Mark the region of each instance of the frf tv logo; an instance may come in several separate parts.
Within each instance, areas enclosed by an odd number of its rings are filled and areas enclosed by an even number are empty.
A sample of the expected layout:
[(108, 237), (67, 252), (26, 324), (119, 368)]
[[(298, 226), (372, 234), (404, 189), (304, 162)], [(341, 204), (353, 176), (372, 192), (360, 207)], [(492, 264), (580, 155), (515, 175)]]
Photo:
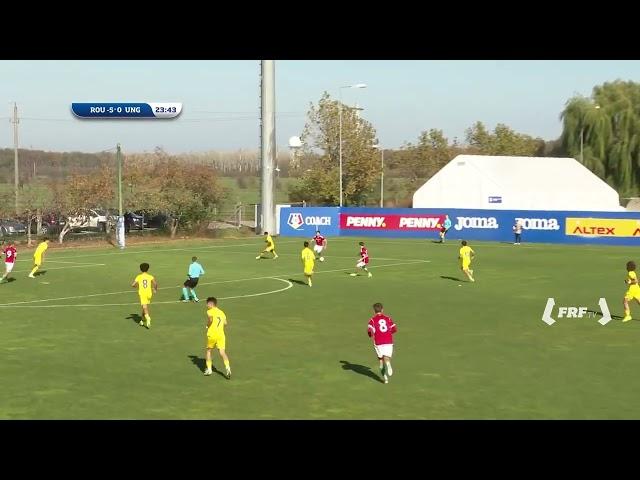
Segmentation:
[[(588, 307), (580, 306), (559, 306), (557, 318), (596, 318), (599, 314), (603, 316), (597, 322), (604, 326), (611, 321), (611, 315), (605, 298), (600, 298), (598, 304), (602, 312), (596, 312), (588, 309)], [(542, 317), (542, 320), (549, 325), (553, 325), (557, 321), (551, 316), (555, 303), (554, 298), (548, 298)]]
[(288, 225), (295, 230), (298, 230), (300, 227), (304, 225), (303, 217), (301, 213), (290, 213), (287, 222)]

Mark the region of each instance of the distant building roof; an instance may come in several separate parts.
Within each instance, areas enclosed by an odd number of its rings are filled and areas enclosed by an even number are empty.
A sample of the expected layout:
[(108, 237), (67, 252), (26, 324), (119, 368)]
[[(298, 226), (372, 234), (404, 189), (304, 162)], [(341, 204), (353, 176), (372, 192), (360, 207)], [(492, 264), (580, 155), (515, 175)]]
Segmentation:
[(414, 193), (413, 208), (449, 208), (539, 210), (610, 211), (624, 211), (617, 192), (574, 158), (465, 155), (459, 155), (447, 164)]

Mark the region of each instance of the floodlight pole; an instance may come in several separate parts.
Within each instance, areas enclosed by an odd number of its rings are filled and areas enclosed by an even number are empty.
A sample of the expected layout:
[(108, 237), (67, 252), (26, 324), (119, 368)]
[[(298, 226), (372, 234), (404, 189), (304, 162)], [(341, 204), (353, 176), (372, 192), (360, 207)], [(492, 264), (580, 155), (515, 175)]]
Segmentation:
[(262, 217), (261, 226), (263, 232), (276, 233), (276, 229), (274, 197), (274, 173), (276, 157), (275, 107), (275, 60), (261, 60), (261, 67), (261, 211)]

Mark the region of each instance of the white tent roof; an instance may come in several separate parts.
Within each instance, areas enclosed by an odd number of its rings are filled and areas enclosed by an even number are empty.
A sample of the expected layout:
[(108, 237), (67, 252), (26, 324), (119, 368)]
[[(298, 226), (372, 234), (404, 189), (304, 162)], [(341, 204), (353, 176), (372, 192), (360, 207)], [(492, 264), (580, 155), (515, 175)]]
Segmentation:
[(413, 208), (509, 209), (514, 210), (562, 210), (585, 211), (624, 211), (619, 202), (619, 195), (614, 189), (573, 158), (497, 156), (469, 155), (459, 155), (447, 164), (414, 193)]

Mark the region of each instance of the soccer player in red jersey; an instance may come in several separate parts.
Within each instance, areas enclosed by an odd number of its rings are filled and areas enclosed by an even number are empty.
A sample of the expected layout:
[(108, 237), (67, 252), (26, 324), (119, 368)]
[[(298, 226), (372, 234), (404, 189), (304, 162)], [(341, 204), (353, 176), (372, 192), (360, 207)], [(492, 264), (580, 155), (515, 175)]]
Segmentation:
[[(363, 270), (368, 273), (368, 277), (372, 277), (371, 272), (367, 268), (369, 261), (369, 256), (367, 248), (365, 246), (364, 242), (359, 242), (360, 250), (360, 257), (358, 262), (355, 267)], [(357, 276), (357, 273), (351, 273), (350, 276)]]
[(5, 272), (1, 279), (0, 278), (0, 283), (7, 279), (9, 275), (12, 271), (14, 266), (17, 253), (14, 243), (10, 241), (7, 247), (3, 249), (3, 253), (5, 256)]
[(393, 372), (390, 361), (393, 353), (393, 334), (397, 332), (397, 328), (392, 319), (383, 313), (383, 305), (380, 303), (375, 303), (373, 307), (375, 315), (369, 321), (367, 331), (368, 335), (372, 338), (376, 354), (379, 360), (379, 368), (385, 384), (388, 383), (388, 377), (392, 376)]
[(327, 241), (325, 237), (321, 235), (320, 231), (318, 230), (315, 235), (312, 239), (315, 243), (314, 248), (314, 254), (316, 254), (320, 261), (324, 261), (322, 254), (322, 252), (326, 249)]

